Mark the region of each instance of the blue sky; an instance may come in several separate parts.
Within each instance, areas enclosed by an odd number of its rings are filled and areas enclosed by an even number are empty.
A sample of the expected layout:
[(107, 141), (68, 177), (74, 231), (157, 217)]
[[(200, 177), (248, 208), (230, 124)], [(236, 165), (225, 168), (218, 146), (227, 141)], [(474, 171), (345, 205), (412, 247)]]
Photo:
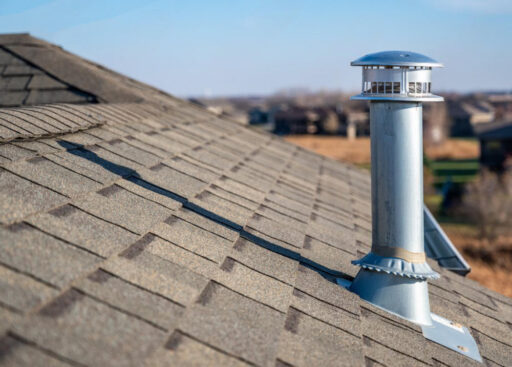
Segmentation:
[(444, 63), (446, 67), (434, 73), (434, 89), (438, 91), (456, 91), (512, 89), (512, 0), (366, 0), (354, 1), (332, 0), (236, 0), (229, 1), (117, 0), (0, 0), (0, 32), (26, 32), (60, 45), (72, 52), (179, 96), (268, 94), (284, 88), (295, 88), (356, 90), (360, 84), (360, 70), (349, 66), (350, 61), (367, 53), (389, 49), (408, 50), (424, 53)]

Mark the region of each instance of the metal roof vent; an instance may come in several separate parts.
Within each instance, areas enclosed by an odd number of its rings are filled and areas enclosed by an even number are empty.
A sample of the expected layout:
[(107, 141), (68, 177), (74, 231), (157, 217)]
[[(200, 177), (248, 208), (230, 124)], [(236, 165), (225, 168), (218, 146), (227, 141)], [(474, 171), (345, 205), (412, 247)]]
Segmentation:
[(412, 52), (389, 51), (366, 55), (350, 64), (363, 67), (363, 80), (362, 93), (351, 99), (370, 100), (372, 216), (372, 251), (352, 264), (362, 267), (349, 288), (363, 299), (385, 310), (422, 326), (425, 337), (459, 352), (481, 361), (477, 346), (467, 328), (454, 329), (453, 323), (430, 313), (427, 279), (439, 278), (439, 274), (433, 271), (427, 263), (424, 248), (423, 187), (422, 110), (422, 101), (443, 101), (442, 97), (431, 94), (431, 68), (443, 66), (431, 58)]

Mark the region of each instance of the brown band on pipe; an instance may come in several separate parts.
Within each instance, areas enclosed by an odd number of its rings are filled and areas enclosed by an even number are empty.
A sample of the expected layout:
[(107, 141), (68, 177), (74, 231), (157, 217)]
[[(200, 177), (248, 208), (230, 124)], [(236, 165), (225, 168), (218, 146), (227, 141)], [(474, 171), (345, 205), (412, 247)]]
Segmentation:
[(372, 246), (372, 252), (380, 256), (387, 257), (396, 257), (411, 263), (422, 263), (426, 262), (426, 257), (424, 252), (420, 253), (414, 252), (409, 251), (399, 247), (385, 246)]

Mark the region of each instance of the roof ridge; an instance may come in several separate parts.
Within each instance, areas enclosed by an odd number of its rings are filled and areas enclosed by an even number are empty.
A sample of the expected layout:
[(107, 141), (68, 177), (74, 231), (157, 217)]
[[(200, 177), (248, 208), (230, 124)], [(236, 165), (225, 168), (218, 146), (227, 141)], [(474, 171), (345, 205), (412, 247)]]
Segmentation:
[[(95, 108), (99, 104), (91, 103), (81, 105), (71, 104), (52, 104), (36, 106), (24, 106), (0, 109), (0, 145), (11, 142), (30, 141), (56, 137), (88, 130), (104, 125), (109, 119), (107, 115), (99, 109)], [(128, 105), (133, 103), (114, 103), (111, 105)], [(55, 107), (62, 109), (61, 114), (55, 112)], [(69, 115), (73, 115), (73, 119), (70, 119)], [(30, 110), (30, 114), (24, 112)], [(45, 115), (45, 111), (51, 112)], [(66, 125), (61, 121), (66, 121)]]

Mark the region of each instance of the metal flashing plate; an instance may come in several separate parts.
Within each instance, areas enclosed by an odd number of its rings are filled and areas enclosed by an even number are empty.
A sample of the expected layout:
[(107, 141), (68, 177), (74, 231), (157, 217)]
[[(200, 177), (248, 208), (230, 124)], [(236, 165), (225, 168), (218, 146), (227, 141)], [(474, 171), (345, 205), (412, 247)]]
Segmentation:
[(431, 315), (433, 323), (433, 326), (422, 326), (422, 330), (424, 337), (434, 342), (444, 346), (479, 362), (483, 362), (482, 361), (476, 342), (467, 328), (461, 325), (448, 320), (442, 317), (432, 313)]
[[(483, 363), (477, 344), (469, 331), (466, 327), (446, 319), (431, 312), (432, 326), (422, 326), (422, 333), (425, 338), (452, 350), (476, 361)], [(337, 284), (349, 290), (352, 283), (352, 281), (342, 278), (337, 278), (336, 280)]]

